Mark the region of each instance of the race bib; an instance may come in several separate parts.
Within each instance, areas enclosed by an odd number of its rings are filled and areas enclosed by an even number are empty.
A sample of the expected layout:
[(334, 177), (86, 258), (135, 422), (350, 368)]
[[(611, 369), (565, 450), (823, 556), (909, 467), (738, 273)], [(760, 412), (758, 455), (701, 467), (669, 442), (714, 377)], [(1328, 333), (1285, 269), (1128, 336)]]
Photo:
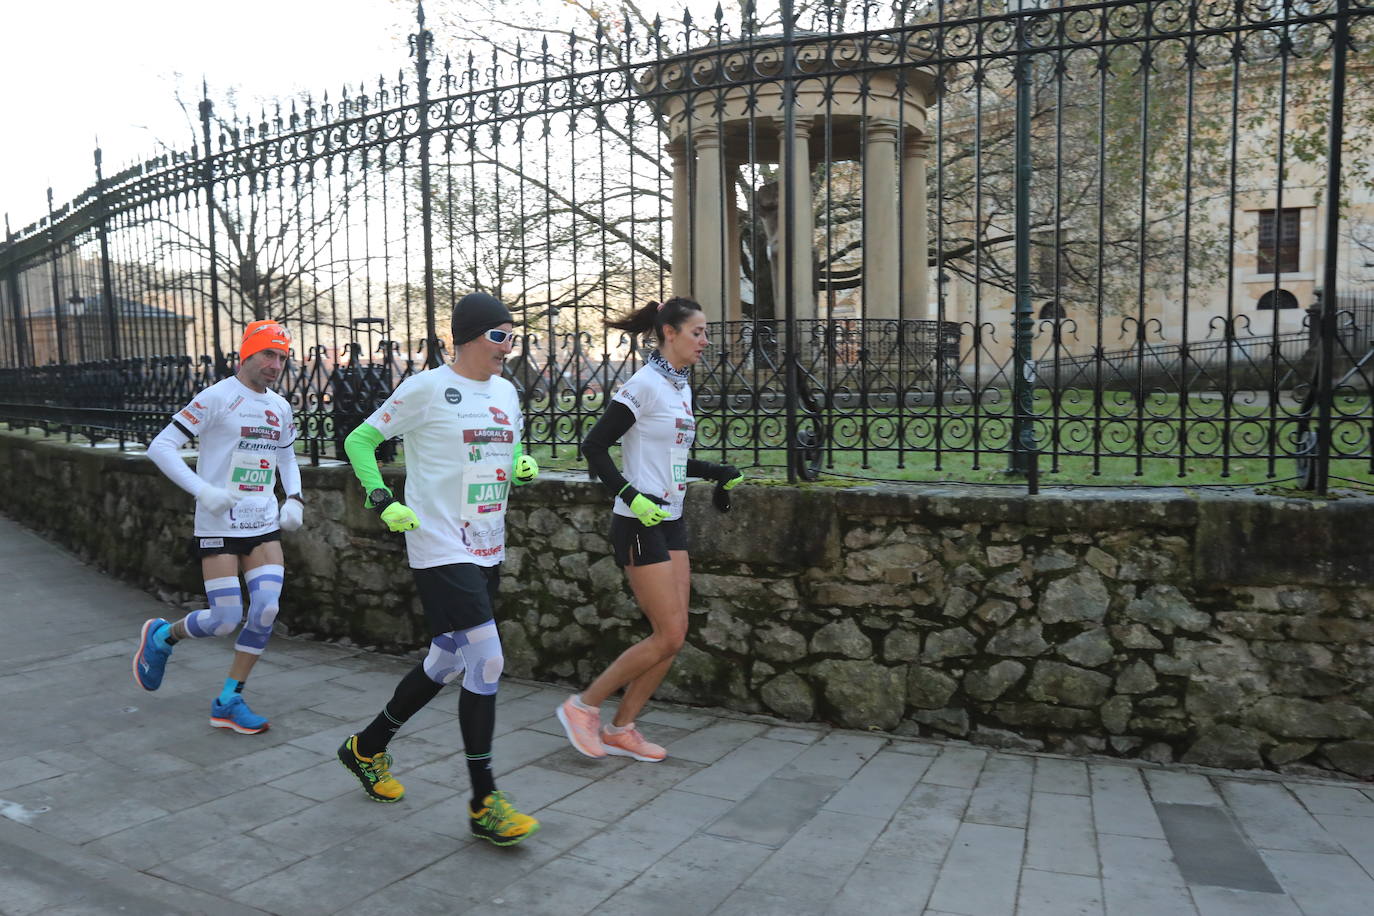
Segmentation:
[(229, 481), (227, 489), (231, 492), (246, 496), (258, 494), (271, 494), (275, 479), (275, 456), (270, 453), (236, 450), (232, 456)]
[(463, 520), (477, 527), (490, 527), (502, 519), (510, 484), (508, 471), (501, 466), (489, 465), (473, 465), (464, 470), (463, 477), (464, 494), (461, 516)]
[(689, 452), (687, 449), (674, 448), (670, 450), (671, 472), (673, 487), (670, 493), (670, 502), (675, 506), (680, 506), (684, 500), (687, 481), (687, 464)]

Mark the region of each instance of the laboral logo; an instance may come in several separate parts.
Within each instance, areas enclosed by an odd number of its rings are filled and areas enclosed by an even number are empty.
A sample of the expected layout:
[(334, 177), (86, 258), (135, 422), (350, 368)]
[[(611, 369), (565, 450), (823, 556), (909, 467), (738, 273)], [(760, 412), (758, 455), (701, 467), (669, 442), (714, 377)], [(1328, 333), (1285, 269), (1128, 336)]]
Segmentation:
[(481, 428), (479, 429), (463, 429), (463, 442), (468, 443), (514, 443), (513, 430), (505, 429)]
[(276, 441), (280, 439), (280, 434), (279, 430), (268, 427), (252, 427), (246, 426), (241, 428), (240, 436), (244, 439), (264, 439)]

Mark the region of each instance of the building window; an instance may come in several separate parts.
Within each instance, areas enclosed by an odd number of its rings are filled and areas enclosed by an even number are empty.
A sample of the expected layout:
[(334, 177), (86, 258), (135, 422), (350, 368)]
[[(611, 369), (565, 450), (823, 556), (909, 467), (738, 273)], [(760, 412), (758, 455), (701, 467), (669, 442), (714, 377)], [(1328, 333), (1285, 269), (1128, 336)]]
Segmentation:
[(1299, 271), (1300, 208), (1287, 208), (1280, 210), (1259, 210), (1258, 270), (1260, 274), (1291, 273)]
[(1061, 304), (1058, 301), (1052, 300), (1043, 305), (1039, 313), (1040, 320), (1062, 320), (1066, 318), (1066, 314)]
[(1261, 310), (1286, 309), (1297, 309), (1298, 303), (1295, 296), (1287, 290), (1280, 289), (1267, 291), (1258, 299), (1257, 309)]

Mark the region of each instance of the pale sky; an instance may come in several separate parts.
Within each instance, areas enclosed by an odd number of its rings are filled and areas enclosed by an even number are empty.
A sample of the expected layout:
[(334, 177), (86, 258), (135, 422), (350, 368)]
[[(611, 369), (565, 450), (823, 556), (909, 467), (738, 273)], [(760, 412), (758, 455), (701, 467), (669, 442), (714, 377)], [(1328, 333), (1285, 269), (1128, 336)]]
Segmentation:
[(406, 6), (385, 0), (237, 0), (229, 5), (195, 0), (54, 0), (48, 3), (10, 2), (0, 14), (0, 213), (6, 213), (15, 232), (46, 215), (46, 188), (52, 186), (57, 207), (94, 183), (92, 152), (98, 135), (107, 175), (156, 153), (160, 138), (183, 150), (189, 145), (183, 115), (172, 96), (180, 73), (182, 85), (195, 91), (204, 75), (214, 100), (221, 101), (230, 87), (239, 89), (240, 99), (286, 97), (301, 91), (337, 93), (339, 87), (411, 67), (405, 36), (414, 30)]

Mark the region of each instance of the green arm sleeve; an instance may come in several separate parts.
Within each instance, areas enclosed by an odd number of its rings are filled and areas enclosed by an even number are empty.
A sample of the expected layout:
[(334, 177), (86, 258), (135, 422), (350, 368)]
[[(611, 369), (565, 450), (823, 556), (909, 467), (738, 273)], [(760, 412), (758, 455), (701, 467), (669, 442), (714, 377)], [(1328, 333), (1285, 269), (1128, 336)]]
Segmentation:
[(369, 493), (378, 488), (386, 489), (376, 459), (376, 449), (385, 439), (382, 433), (367, 422), (363, 422), (349, 434), (345, 440), (344, 447), (355, 475), (362, 485), (365, 493)]

